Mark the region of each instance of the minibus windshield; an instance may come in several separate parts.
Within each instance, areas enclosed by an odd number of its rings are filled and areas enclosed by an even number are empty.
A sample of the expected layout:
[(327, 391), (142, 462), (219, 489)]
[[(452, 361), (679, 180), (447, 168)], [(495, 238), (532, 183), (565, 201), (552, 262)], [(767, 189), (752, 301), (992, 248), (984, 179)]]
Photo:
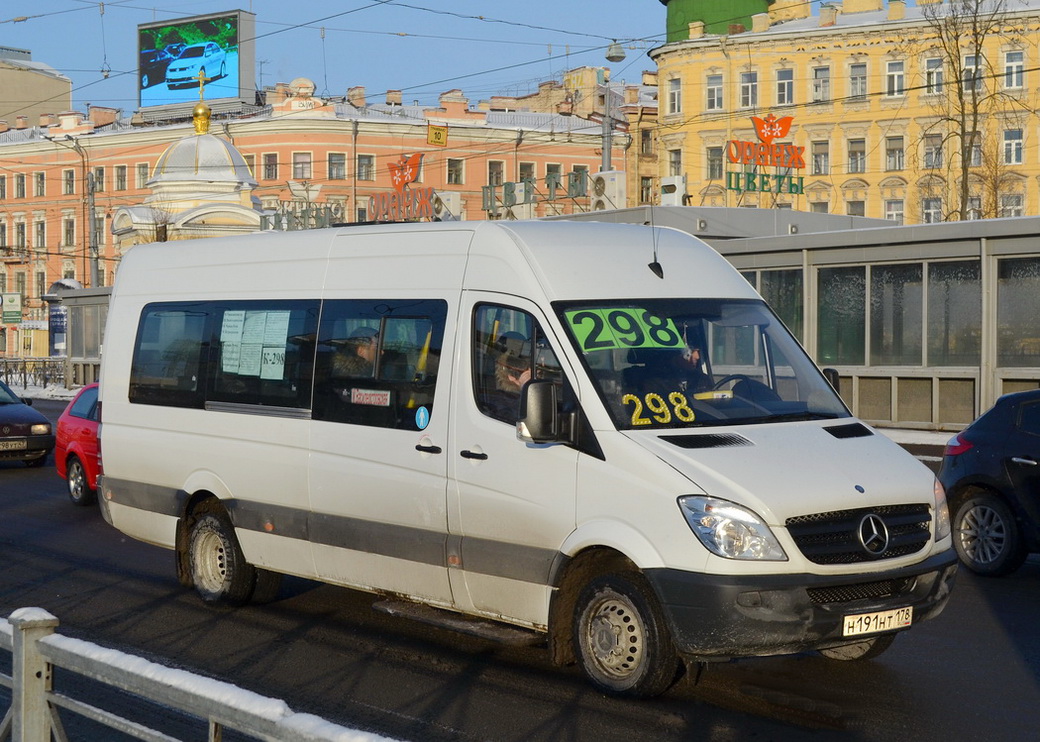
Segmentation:
[(619, 429), (645, 429), (747, 424), (850, 417), (848, 409), (788, 331), (762, 300), (694, 299), (639, 299), (592, 302), (558, 302), (554, 305), (592, 381)]

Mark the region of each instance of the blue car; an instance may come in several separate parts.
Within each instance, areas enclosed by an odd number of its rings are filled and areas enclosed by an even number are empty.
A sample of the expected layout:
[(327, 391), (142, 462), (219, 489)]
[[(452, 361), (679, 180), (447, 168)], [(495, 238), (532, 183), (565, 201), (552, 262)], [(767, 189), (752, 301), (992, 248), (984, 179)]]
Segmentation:
[(31, 407), (31, 400), (18, 397), (5, 383), (0, 382), (0, 461), (19, 460), (32, 467), (42, 466), (55, 445), (55, 436), (50, 422), (39, 412)]

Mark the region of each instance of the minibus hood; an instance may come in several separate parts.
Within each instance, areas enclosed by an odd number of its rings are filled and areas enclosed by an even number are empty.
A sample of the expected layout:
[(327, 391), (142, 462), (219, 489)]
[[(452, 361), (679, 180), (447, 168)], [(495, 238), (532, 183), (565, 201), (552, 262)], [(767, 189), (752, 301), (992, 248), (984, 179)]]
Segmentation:
[(892, 504), (934, 503), (934, 476), (925, 466), (887, 437), (852, 418), (837, 420), (646, 431), (626, 431), (626, 435), (687, 477), (693, 485), (689, 494), (704, 494), (736, 502), (755, 511), (771, 525), (780, 525), (791, 516)]

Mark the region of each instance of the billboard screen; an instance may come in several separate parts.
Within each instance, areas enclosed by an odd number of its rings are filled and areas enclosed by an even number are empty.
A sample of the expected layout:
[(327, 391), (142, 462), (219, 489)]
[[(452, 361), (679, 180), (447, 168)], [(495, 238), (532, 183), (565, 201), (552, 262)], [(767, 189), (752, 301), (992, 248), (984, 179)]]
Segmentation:
[(253, 72), (255, 67), (254, 36), (254, 14), (241, 11), (217, 13), (138, 25), (138, 86), (140, 107), (147, 107), (198, 102), (200, 74), (204, 79), (206, 100), (239, 99), (253, 101), (255, 84)]

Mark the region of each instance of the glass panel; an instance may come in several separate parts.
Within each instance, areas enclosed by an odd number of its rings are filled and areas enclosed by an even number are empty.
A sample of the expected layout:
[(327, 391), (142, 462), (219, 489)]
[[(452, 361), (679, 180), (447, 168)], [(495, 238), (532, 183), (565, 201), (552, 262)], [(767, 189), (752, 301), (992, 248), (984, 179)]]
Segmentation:
[(818, 345), (818, 359), (821, 364), (863, 365), (865, 361), (865, 303), (866, 295), (865, 268), (861, 266), (823, 269), (819, 270)]
[(878, 378), (862, 377), (859, 380), (859, 399), (858, 416), (864, 420), (879, 421), (892, 421), (892, 379), (884, 377)]
[(998, 366), (1005, 367), (1040, 366), (1040, 324), (1037, 320), (1040, 315), (1040, 259), (1032, 258), (1003, 260), (999, 262), (997, 296), (997, 324)]
[(803, 340), (804, 319), (803, 314), (803, 282), (801, 269), (785, 270), (763, 271), (760, 278), (761, 282), (760, 292), (763, 297), (799, 341)]
[(939, 397), (936, 422), (940, 424), (952, 423), (957, 424), (967, 424), (975, 420), (975, 383), (973, 379), (938, 379), (938, 386)]
[(871, 270), (871, 363), (875, 365), (922, 365), (923, 268), (921, 264), (905, 265), (873, 266)]
[(931, 263), (928, 268), (928, 353), (927, 364), (931, 366), (976, 366), (980, 363), (981, 331), (981, 286), (980, 265), (979, 261), (959, 261), (942, 263)]
[(932, 422), (932, 378), (899, 378), (898, 383), (898, 415), (897, 422)]

